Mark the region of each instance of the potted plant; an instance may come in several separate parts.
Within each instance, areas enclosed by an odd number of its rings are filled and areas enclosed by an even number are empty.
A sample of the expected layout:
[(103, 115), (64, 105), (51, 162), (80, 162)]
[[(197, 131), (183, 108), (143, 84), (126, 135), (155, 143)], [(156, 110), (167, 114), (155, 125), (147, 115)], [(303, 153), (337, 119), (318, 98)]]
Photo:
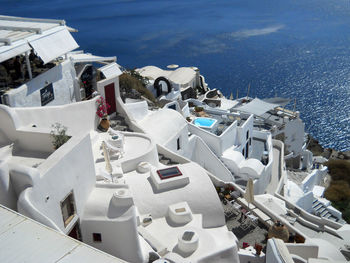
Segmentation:
[(259, 257), (261, 253), (263, 248), (262, 245), (261, 245), (257, 243), (256, 243), (254, 247), (256, 251), (256, 253)]
[(101, 97), (96, 100), (97, 106), (96, 114), (97, 114), (99, 118), (101, 118), (98, 128), (100, 130), (104, 132), (106, 132), (109, 128), (110, 124), (108, 119), (108, 115), (107, 113), (110, 106), (105, 100), (102, 96), (99, 96)]

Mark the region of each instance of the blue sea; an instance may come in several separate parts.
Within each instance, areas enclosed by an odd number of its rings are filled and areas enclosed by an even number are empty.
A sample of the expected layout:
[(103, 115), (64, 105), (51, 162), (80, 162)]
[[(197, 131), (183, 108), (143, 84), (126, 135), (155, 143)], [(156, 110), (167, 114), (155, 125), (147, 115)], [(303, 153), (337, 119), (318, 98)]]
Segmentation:
[(308, 132), (318, 139), (324, 147), (330, 147), (340, 150), (350, 150), (350, 0), (219, 0), (215, 1), (201, 0), (179, 0), (175, 1), (163, 0), (102, 0), (98, 1), (38, 0), (0, 0), (0, 14), (29, 17), (65, 19), (68, 25), (79, 30), (74, 36), (82, 49), (95, 54), (108, 56), (116, 55), (120, 64), (128, 68), (141, 67), (147, 65), (154, 65), (164, 68), (170, 64), (199, 67), (210, 88), (218, 88), (227, 96), (238, 91), (240, 96), (246, 96), (248, 84), (251, 83), (250, 96), (262, 98), (277, 96), (289, 97), (293, 102), (288, 106), (292, 109), (296, 98), (296, 109), (300, 111)]

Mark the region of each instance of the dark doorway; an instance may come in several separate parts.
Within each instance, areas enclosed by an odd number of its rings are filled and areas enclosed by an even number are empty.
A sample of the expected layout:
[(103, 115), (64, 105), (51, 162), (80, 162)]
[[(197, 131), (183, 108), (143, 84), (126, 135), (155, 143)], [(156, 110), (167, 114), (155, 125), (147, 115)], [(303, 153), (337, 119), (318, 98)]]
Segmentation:
[(69, 236), (77, 240), (82, 241), (81, 233), (79, 224), (77, 221), (76, 223), (68, 234), (68, 236)]
[(105, 97), (106, 101), (110, 106), (110, 108), (108, 110), (108, 114), (110, 114), (116, 112), (116, 108), (115, 93), (115, 88), (114, 83), (110, 83), (112, 84), (109, 84), (104, 87), (105, 93)]

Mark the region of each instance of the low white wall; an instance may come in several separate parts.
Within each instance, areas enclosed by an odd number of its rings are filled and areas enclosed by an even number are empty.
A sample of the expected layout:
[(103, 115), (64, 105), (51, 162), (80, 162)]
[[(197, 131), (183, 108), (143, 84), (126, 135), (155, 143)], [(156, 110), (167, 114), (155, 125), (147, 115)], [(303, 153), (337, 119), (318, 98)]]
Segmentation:
[[(49, 135), (48, 129), (32, 128), (25, 129), (21, 127), (28, 116), (17, 112), (18, 108), (11, 108), (4, 105), (0, 105), (0, 119), (1, 123), (0, 130), (0, 134), (3, 136), (2, 141), (15, 142), (15, 148), (18, 149), (19, 148), (23, 150), (44, 152), (45, 153), (51, 153), (53, 149), (51, 141), (52, 141)], [(27, 108), (29, 111), (31, 109)], [(22, 111), (25, 112), (25, 110)]]
[(343, 218), (342, 217), (342, 213), (338, 210), (332, 206), (331, 205), (327, 207), (327, 210), (335, 217), (339, 219)]
[(128, 158), (126, 157), (123, 158), (121, 164), (120, 164), (123, 171), (125, 173), (135, 170), (140, 162), (147, 162), (155, 166), (157, 166), (159, 162), (158, 161), (158, 154), (156, 148), (156, 146), (152, 139), (151, 139), (147, 136), (143, 134), (138, 133), (130, 133), (124, 132), (125, 137), (140, 137), (144, 139), (149, 141), (149, 148), (144, 152), (138, 152), (138, 154)]
[[(258, 256), (254, 255), (256, 254), (252, 254), (252, 252), (244, 250), (245, 249), (241, 249), (238, 251), (239, 261), (241, 263), (266, 263), (265, 256), (262, 255)], [(254, 244), (250, 244), (253, 246), (254, 246)]]
[(213, 174), (221, 180), (225, 182), (233, 182), (234, 178), (231, 173), (227, 168), (221, 161), (210, 149), (199, 136), (192, 136), (190, 139), (195, 141), (194, 146), (193, 153), (191, 156), (191, 160), (197, 163), (201, 166), (208, 171)]
[(34, 78), (25, 84), (15, 89), (13, 89), (7, 92), (9, 104), (12, 107), (26, 107), (41, 106), (41, 99), (40, 90), (51, 83), (53, 84), (54, 100), (50, 102), (44, 106), (60, 105), (70, 103), (76, 101), (74, 93), (74, 84), (76, 72), (75, 71), (73, 62), (67, 60), (43, 73)]
[[(57, 122), (67, 127), (67, 134), (71, 135), (76, 134), (85, 133), (90, 131), (96, 129), (100, 118), (96, 114), (96, 110), (97, 106), (96, 101), (99, 98), (97, 97), (90, 100), (63, 105), (59, 106), (45, 107), (17, 108), (14, 109), (18, 119), (22, 130), (26, 130), (26, 127), (31, 127), (35, 124), (37, 128), (46, 128), (51, 130), (51, 125)], [(30, 130), (35, 130), (35, 128), (30, 128)]]
[(48, 132), (38, 131), (25, 131), (17, 130), (16, 133), (15, 148), (19, 148), (26, 151), (36, 151), (40, 152), (45, 153), (48, 155), (52, 153), (54, 149), (50, 135)]
[(135, 121), (139, 121), (143, 119), (148, 113), (148, 106), (146, 101), (139, 101), (141, 102), (128, 103), (124, 104), (125, 108), (129, 114), (130, 115), (132, 116)]
[(190, 133), (194, 134), (201, 138), (209, 147), (216, 155), (220, 156), (221, 154), (221, 148), (220, 137), (210, 132), (196, 126), (191, 123), (188, 124), (188, 129)]

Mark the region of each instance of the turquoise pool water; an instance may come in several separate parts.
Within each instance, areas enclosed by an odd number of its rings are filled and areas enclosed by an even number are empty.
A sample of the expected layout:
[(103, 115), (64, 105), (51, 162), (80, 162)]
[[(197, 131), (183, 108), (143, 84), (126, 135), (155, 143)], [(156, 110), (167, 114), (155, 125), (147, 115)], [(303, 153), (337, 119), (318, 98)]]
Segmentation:
[(193, 121), (194, 125), (201, 127), (208, 128), (212, 127), (216, 121), (215, 119), (200, 117), (202, 118), (197, 118)]

